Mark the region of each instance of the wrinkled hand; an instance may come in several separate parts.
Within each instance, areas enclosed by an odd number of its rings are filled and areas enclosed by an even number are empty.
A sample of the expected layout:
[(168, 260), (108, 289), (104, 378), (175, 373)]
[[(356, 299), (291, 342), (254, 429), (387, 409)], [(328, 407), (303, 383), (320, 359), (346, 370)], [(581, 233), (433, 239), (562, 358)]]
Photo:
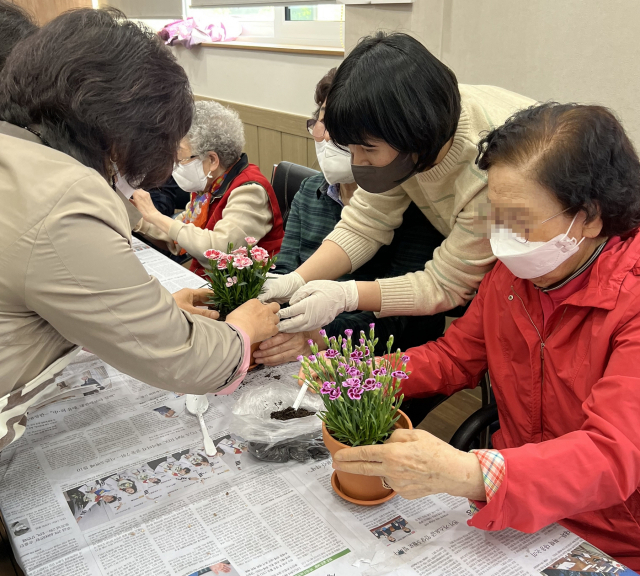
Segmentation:
[(243, 331), (249, 338), (252, 344), (263, 341), (277, 334), (278, 328), (279, 318), (277, 314), (280, 308), (277, 303), (263, 304), (256, 299), (251, 299), (226, 316), (226, 322), (232, 324)]
[(295, 361), (299, 355), (309, 355), (311, 351), (307, 340), (312, 339), (317, 342), (320, 348), (324, 347), (324, 343), (317, 332), (299, 332), (301, 333), (287, 334), (281, 333), (263, 342), (260, 347), (254, 354), (255, 363), (273, 366)]
[(156, 208), (149, 193), (141, 189), (134, 191), (131, 201), (141, 214), (144, 219), (149, 222), (160, 213)]
[(298, 289), (305, 285), (305, 281), (296, 271), (283, 275), (268, 273), (266, 282), (263, 287), (263, 291), (257, 298), (262, 302), (276, 302), (280, 304), (288, 302), (291, 297)]
[(357, 309), (359, 299), (357, 286), (355, 281), (342, 282), (323, 280), (317, 280), (308, 283), (297, 290), (290, 300), (290, 306), (280, 311), (280, 319), (283, 320), (280, 326), (280, 332), (292, 333), (317, 329), (328, 324), (344, 311), (353, 311)]
[(206, 309), (208, 308), (199, 308), (196, 306), (206, 306), (213, 293), (214, 292), (206, 288), (196, 289), (185, 288), (180, 290), (172, 295), (179, 308), (195, 315), (201, 315), (214, 320), (218, 319), (219, 315), (217, 311)]
[(351, 473), (384, 477), (389, 485), (403, 498), (413, 499), (444, 492), (454, 495), (482, 501), (486, 499), (482, 471), (477, 458), (474, 454), (460, 451), (425, 431), (421, 430), (401, 430), (395, 431), (385, 444), (347, 448), (335, 453), (332, 464), (335, 469)]

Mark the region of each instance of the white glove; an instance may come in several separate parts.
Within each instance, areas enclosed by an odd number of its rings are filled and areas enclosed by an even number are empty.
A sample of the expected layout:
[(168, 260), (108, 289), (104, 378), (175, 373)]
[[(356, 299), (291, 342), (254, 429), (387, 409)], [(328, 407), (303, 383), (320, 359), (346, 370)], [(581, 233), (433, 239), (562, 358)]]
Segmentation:
[(262, 303), (271, 302), (275, 302), (279, 304), (287, 303), (296, 291), (300, 288), (305, 285), (305, 281), (296, 271), (283, 275), (268, 273), (267, 278), (262, 291), (258, 298)]
[(293, 333), (314, 330), (327, 325), (341, 313), (345, 311), (353, 311), (358, 308), (359, 296), (355, 281), (342, 282), (323, 280), (317, 280), (308, 283), (296, 291), (290, 300), (291, 307), (280, 310), (278, 314), (281, 320), (279, 327), (280, 332)]

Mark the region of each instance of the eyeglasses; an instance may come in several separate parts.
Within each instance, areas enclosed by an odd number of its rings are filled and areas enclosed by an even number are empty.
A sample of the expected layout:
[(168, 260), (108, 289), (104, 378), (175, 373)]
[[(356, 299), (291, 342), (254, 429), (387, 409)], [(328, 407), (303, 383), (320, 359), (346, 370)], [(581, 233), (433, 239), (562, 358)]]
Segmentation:
[(198, 155), (192, 155), (188, 157), (181, 159), (176, 162), (176, 165), (185, 165), (190, 163), (193, 159), (198, 157)]
[(314, 140), (318, 141), (322, 141), (324, 139), (324, 135), (326, 131), (326, 128), (323, 121), (313, 118), (306, 121), (308, 122), (306, 123), (308, 132), (313, 136)]

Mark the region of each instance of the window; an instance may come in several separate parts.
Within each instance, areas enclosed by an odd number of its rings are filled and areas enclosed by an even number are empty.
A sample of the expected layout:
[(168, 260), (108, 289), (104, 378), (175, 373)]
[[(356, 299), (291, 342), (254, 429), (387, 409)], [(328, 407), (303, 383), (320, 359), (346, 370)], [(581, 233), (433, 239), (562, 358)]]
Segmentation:
[(206, 21), (207, 17), (220, 16), (234, 16), (243, 24), (243, 33), (238, 41), (313, 46), (344, 47), (344, 5), (332, 4), (309, 6), (266, 6), (198, 8), (186, 5), (186, 15)]
[(293, 6), (289, 6), (285, 7), (285, 21), (325, 21), (344, 22), (344, 5), (339, 5), (331, 4), (329, 5)]

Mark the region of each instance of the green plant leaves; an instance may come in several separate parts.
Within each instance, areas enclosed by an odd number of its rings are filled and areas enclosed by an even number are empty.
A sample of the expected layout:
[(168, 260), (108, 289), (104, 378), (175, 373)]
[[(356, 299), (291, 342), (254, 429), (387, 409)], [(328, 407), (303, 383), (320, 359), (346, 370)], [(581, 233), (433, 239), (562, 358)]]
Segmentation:
[(353, 345), (352, 331), (346, 330), (346, 338), (329, 338), (322, 332), (328, 351), (319, 355), (316, 343), (311, 346), (312, 356), (301, 361), (303, 373), (313, 389), (321, 394), (325, 409), (318, 414), (334, 438), (340, 442), (351, 446), (370, 445), (384, 442), (391, 434), (400, 416), (398, 411), (404, 397), (400, 393), (401, 381), (392, 374), (401, 366), (406, 372), (406, 363), (401, 362), (401, 351), (391, 354), (392, 336), (387, 345), (389, 353), (385, 358), (375, 358), (375, 346), (377, 342), (372, 325), (368, 339), (362, 331), (357, 345)]

